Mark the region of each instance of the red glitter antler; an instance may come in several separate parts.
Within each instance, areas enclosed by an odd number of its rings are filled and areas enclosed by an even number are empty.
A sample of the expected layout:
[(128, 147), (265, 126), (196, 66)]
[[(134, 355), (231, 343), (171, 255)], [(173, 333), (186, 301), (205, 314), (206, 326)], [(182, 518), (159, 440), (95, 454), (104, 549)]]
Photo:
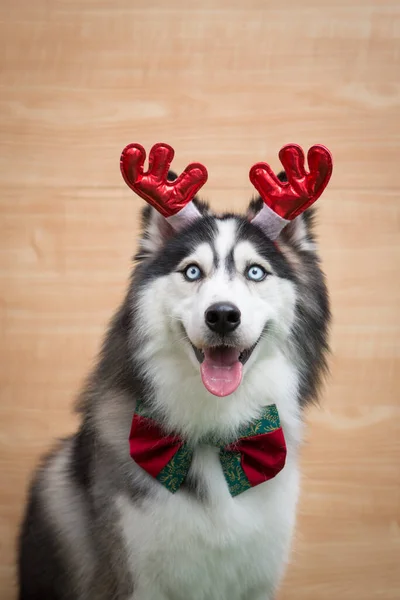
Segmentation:
[(274, 173), (269, 165), (265, 163), (257, 163), (251, 169), (249, 175), (252, 183), (259, 193), (264, 202), (264, 207), (251, 222), (263, 227), (272, 239), (276, 239), (285, 225), (303, 212), (319, 198), (327, 185), (332, 173), (332, 156), (328, 149), (321, 145), (315, 145), (310, 148), (307, 158), (310, 172), (306, 171), (304, 166), (305, 160), (304, 153), (301, 147), (295, 144), (290, 144), (285, 146), (280, 150), (279, 157), (285, 170), (288, 182), (281, 182)]
[(208, 176), (206, 168), (198, 163), (191, 163), (178, 178), (169, 182), (167, 178), (170, 165), (174, 156), (174, 151), (172, 147), (163, 143), (158, 143), (151, 148), (149, 156), (149, 169), (144, 173), (144, 162), (147, 154), (140, 144), (130, 144), (123, 150), (120, 163), (122, 175), (128, 186), (166, 218), (167, 218), (173, 227), (177, 228), (200, 216), (200, 214), (191, 202), (198, 191), (206, 182)]

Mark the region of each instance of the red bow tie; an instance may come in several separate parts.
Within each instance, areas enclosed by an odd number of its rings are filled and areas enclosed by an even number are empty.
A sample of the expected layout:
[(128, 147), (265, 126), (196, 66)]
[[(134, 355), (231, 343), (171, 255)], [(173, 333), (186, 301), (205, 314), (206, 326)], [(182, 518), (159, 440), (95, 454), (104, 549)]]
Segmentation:
[[(270, 405), (264, 408), (260, 418), (241, 430), (239, 436), (235, 441), (227, 443), (211, 438), (201, 442), (218, 447), (222, 470), (231, 494), (235, 496), (276, 476), (284, 468), (286, 456), (286, 445), (276, 406)], [(184, 481), (190, 469), (194, 448), (177, 436), (165, 434), (159, 424), (151, 418), (145, 406), (139, 403), (134, 414), (129, 439), (131, 457), (145, 470), (174, 494)]]

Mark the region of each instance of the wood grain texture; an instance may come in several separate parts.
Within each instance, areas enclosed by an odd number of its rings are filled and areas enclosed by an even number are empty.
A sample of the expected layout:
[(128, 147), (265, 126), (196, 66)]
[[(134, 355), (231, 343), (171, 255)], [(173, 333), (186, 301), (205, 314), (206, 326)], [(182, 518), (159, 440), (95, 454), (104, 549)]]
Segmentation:
[(106, 324), (123, 295), (136, 242), (139, 205), (121, 180), (118, 164), (120, 150), (128, 142), (139, 141), (147, 147), (162, 139), (175, 146), (177, 170), (193, 159), (207, 164), (210, 176), (206, 194), (215, 207), (242, 209), (252, 192), (248, 179), (248, 167), (258, 160), (269, 160), (277, 168), (277, 150), (291, 140), (307, 147), (316, 141), (328, 145), (335, 157), (334, 177), (320, 204), (318, 230), (333, 303), (331, 375), (319, 407), (309, 411), (307, 440), (302, 457), (304, 480), (293, 558), (279, 600), (394, 600), (400, 598), (400, 433), (399, 197), (400, 13), (399, 2), (360, 0), (270, 2), (266, 0), (147, 1), (115, 0), (2, 0), (0, 7), (0, 188), (1, 381), (0, 414), (0, 595), (3, 600), (14, 600), (14, 555), (16, 534), (32, 469), (54, 438), (73, 431), (77, 421), (71, 410), (74, 399), (94, 359)]

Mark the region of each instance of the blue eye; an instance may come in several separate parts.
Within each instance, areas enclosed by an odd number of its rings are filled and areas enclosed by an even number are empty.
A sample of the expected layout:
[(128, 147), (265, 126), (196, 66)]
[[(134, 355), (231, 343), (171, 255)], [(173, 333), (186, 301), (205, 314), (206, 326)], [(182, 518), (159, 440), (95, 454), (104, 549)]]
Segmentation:
[(195, 264), (190, 265), (184, 269), (183, 273), (186, 280), (191, 282), (196, 281), (202, 278), (202, 272), (200, 268)]
[(264, 280), (265, 279), (267, 275), (267, 271), (262, 267), (256, 264), (253, 264), (247, 269), (246, 274), (246, 278), (252, 281), (259, 282)]

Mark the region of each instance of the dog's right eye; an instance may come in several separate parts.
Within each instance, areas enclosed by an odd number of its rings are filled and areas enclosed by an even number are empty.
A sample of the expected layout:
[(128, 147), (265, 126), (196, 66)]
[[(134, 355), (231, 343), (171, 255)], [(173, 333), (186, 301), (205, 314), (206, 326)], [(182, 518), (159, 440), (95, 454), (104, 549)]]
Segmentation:
[(186, 280), (191, 282), (196, 281), (202, 278), (203, 275), (201, 269), (195, 264), (191, 264), (183, 270), (183, 274)]

